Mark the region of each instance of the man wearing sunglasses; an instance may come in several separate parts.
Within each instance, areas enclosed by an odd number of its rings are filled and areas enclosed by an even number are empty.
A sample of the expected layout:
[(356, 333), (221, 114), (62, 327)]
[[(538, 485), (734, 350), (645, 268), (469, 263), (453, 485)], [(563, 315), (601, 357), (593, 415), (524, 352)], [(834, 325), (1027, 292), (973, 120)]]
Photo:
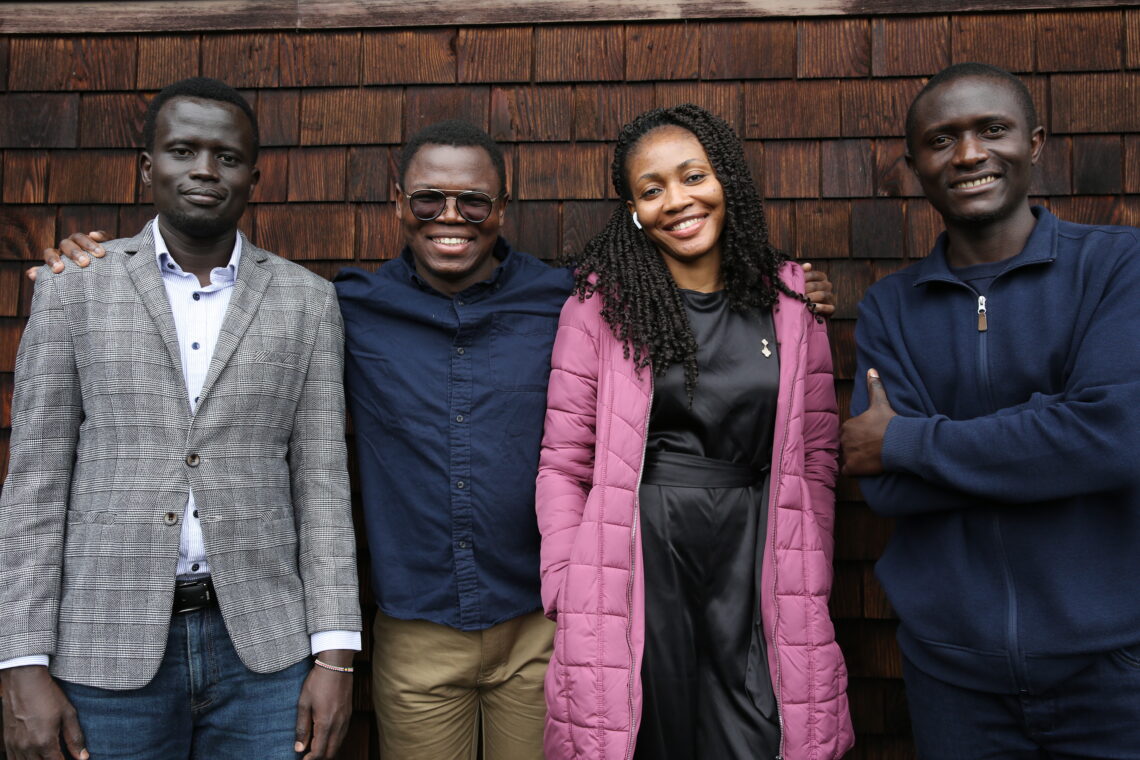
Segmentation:
[(384, 757), (432, 760), (474, 758), (480, 720), (485, 758), (525, 760), (541, 757), (544, 705), (542, 688), (554, 628), (539, 609), (538, 537), (534, 511), (534, 490), (550, 356), (557, 318), (572, 285), (570, 274), (513, 249), (499, 235), (508, 201), (503, 153), (484, 131), (462, 121), (446, 121), (424, 129), (406, 143), (399, 162), (396, 211), (406, 244), (400, 256), (374, 273), (345, 269), (336, 282), (347, 334), (346, 386), (355, 429), (374, 592), (379, 608), (374, 629), (373, 694)]
[[(542, 616), (539, 592), (539, 538), (534, 511), (534, 485), (545, 410), (547, 377), (557, 318), (573, 284), (570, 274), (513, 249), (499, 234), (509, 200), (503, 151), (484, 131), (466, 122), (448, 121), (426, 127), (405, 143), (399, 163), (396, 213), (405, 240), (401, 254), (374, 273), (345, 269), (336, 282), (346, 333), (346, 386), (355, 429), (360, 482), (378, 613), (374, 629), (373, 692), (382, 756), (411, 760), (475, 759), (481, 733), (484, 757), (505, 760), (541, 758), (545, 710), (543, 680), (552, 645), (553, 625)], [(810, 294), (826, 315), (834, 310), (830, 284), (822, 273), (811, 273)], [(60, 246), (69, 258), (100, 254), (97, 242), (78, 234)], [(50, 265), (59, 253), (47, 250), (44, 258)]]

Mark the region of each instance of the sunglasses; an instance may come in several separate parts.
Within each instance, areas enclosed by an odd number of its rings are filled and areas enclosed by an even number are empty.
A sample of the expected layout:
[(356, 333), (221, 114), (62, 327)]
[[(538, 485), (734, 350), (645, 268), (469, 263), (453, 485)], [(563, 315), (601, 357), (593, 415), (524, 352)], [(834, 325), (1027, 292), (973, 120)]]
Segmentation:
[(486, 220), (491, 215), (494, 204), (498, 199), (506, 196), (505, 192), (493, 197), (479, 191), (467, 190), (459, 192), (447, 192), (436, 189), (418, 190), (409, 194), (397, 185), (398, 190), (408, 199), (411, 212), (416, 219), (423, 221), (432, 221), (443, 213), (446, 208), (448, 198), (454, 198), (459, 215), (469, 223), (478, 224)]

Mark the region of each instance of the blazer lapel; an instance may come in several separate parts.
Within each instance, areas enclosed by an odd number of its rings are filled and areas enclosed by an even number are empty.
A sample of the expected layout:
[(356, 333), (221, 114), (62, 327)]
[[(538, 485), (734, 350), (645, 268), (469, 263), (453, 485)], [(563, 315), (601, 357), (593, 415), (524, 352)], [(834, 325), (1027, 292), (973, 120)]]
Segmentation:
[(181, 364), (181, 353), (173, 315), (156, 259), (151, 223), (148, 223), (141, 233), (124, 245), (124, 251), (130, 255), (126, 265), (126, 269), (142, 301), (165, 344), (174, 366), (184, 379), (185, 371)]
[(250, 243), (243, 233), (239, 233), (242, 243), (242, 253), (231, 299), (219, 335), (210, 366), (199, 398), (204, 399), (233, 354), (256, 314), (272, 277), (270, 270), (264, 265), (269, 253)]

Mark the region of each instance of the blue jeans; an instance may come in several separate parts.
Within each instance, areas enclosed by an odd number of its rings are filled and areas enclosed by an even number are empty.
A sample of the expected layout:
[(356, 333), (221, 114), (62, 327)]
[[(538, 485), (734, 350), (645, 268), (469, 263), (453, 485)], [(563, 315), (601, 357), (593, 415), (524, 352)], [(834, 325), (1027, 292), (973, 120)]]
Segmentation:
[(220, 612), (213, 608), (175, 615), (172, 619), (166, 652), (156, 676), (144, 687), (133, 690), (108, 690), (60, 681), (61, 686), (77, 711), (92, 760), (297, 760), (293, 751), (297, 700), (310, 667), (306, 660), (273, 674), (256, 674), (245, 667), (232, 646)]
[(905, 689), (920, 760), (1136, 760), (1140, 759), (1140, 645), (1096, 656), (1086, 668), (1044, 691), (1009, 695), (986, 693), (960, 688), (929, 676), (903, 657)]

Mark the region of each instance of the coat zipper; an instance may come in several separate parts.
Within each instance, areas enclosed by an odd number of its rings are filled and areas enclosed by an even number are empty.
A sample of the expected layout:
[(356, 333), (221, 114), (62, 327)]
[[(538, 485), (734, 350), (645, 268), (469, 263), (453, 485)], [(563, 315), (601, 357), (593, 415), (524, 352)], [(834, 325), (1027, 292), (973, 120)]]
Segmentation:
[(995, 411), (995, 404), (993, 398), (988, 361), (987, 335), (988, 329), (988, 313), (986, 297), (979, 295), (977, 301), (978, 356), (977, 361), (978, 380), (983, 398), (990, 414)]
[[(783, 458), (777, 453), (783, 451), (787, 443), (790, 420), (790, 411), (791, 399), (790, 395), (785, 398), (785, 419), (779, 447), (773, 449), (773, 457), (778, 464), (774, 474), (776, 478), (769, 505), (768, 520), (771, 525), (769, 532), (769, 553), (771, 558), (773, 575), (772, 592), (774, 615), (770, 643), (775, 663), (775, 671), (772, 678), (773, 691), (776, 703), (778, 727), (780, 732), (780, 743), (776, 760), (782, 760), (785, 754), (785, 732), (781, 693), (781, 664), (778, 648), (778, 630), (780, 609), (777, 591), (778, 585), (778, 563), (776, 557), (776, 524), (778, 517), (778, 499), (782, 478), (782, 470)], [(763, 617), (761, 609), (761, 622)]]
[(635, 574), (636, 550), (636, 536), (639, 524), (640, 503), (639, 499), (640, 487), (642, 480), (646, 455), (650, 418), (654, 391), (652, 374), (650, 374), (650, 386), (643, 430), (643, 439), (642, 455), (634, 495), (634, 508), (629, 551), (630, 567), (629, 579), (627, 583), (626, 608), (629, 612), (626, 629), (626, 640), (631, 663), (628, 685), (628, 705), (630, 721), (630, 731), (627, 746), (626, 760), (632, 760), (637, 732), (634, 716), (634, 688), (635, 678), (639, 678), (640, 674), (634, 672), (636, 661), (632, 639), (633, 613), (633, 590)]
[[(1006, 638), (1012, 660), (1011, 668), (1015, 683), (1020, 692), (1024, 692), (1026, 688), (1026, 675), (1023, 671), (1017, 631), (1018, 623), (1018, 604), (1013, 576), (1001, 531), (999, 511), (992, 514), (991, 523), (994, 538), (998, 551), (999, 562), (1002, 569), (1007, 591), (1007, 605)], [(978, 367), (979, 381), (989, 412), (993, 413), (995, 409), (989, 372), (987, 343), (988, 321), (987, 298), (979, 294), (977, 304), (978, 325)]]
[[(791, 413), (791, 394), (785, 396), (782, 406), (786, 408), (776, 410), (778, 415), (781, 410), (785, 417), (779, 445), (773, 439), (773, 457), (776, 467), (769, 471), (775, 479), (768, 507), (768, 521), (771, 526), (768, 530), (769, 546), (768, 553), (771, 561), (773, 582), (771, 587), (774, 613), (770, 646), (775, 664), (775, 671), (772, 675), (772, 683), (777, 713), (777, 721), (780, 734), (779, 748), (775, 760), (783, 760), (786, 748), (786, 742), (781, 690), (781, 663), (779, 654), (778, 631), (780, 612), (777, 590), (779, 586), (778, 579), (778, 562), (776, 556), (776, 526), (778, 518), (778, 499), (782, 482), (783, 458), (780, 454), (787, 444)], [(777, 330), (777, 346), (782, 345)], [(761, 622), (763, 625), (763, 616), (761, 608)], [(785, 390), (781, 382), (780, 391)]]

